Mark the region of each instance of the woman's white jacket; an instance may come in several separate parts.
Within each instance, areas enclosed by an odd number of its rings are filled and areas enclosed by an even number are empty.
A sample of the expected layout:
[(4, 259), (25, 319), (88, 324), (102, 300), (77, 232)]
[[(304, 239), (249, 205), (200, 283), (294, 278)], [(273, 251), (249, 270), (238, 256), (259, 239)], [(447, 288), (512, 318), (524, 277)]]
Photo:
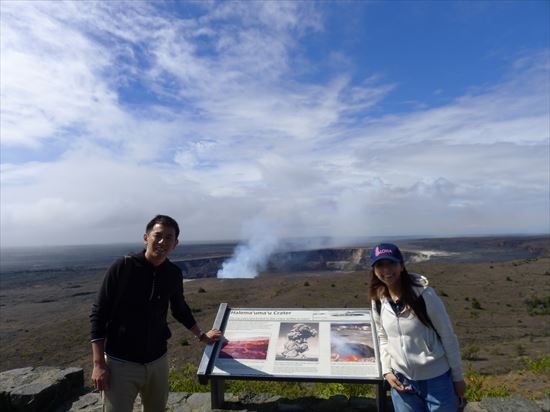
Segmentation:
[(397, 316), (386, 298), (381, 298), (381, 306), (379, 315), (374, 300), (371, 305), (378, 336), (383, 376), (393, 370), (400, 372), (410, 379), (415, 380), (422, 380), (434, 378), (451, 369), (453, 381), (463, 381), (463, 375), (458, 341), (443, 303), (432, 288), (428, 286), (428, 280), (421, 275), (409, 273), (413, 278), (414, 282), (421, 285), (413, 288), (416, 293), (424, 298), (428, 315), (437, 332), (422, 323), (410, 308), (406, 307)]

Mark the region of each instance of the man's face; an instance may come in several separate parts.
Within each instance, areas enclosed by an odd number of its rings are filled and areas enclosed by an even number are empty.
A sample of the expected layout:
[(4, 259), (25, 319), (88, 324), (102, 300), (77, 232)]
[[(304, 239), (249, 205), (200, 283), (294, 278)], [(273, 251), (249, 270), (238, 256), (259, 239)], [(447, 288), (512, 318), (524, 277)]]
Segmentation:
[(174, 249), (178, 243), (175, 230), (173, 227), (165, 226), (162, 224), (158, 223), (153, 226), (150, 232), (144, 234), (144, 242), (146, 246), (146, 255), (157, 260), (164, 260)]

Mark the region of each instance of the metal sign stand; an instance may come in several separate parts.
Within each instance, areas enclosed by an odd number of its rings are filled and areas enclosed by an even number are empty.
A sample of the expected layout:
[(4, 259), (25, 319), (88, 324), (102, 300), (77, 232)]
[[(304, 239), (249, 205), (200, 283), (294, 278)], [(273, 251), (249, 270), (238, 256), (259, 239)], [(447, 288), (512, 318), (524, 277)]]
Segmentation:
[(211, 378), (211, 405), (212, 409), (223, 409), (224, 403), (225, 403), (224, 396), (225, 379), (217, 378)]

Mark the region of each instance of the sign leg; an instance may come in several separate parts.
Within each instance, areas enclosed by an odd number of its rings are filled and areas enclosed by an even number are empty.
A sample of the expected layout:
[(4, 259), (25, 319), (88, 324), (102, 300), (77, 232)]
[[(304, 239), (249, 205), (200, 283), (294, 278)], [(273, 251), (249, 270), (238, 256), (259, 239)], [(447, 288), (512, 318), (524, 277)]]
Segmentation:
[(224, 379), (212, 378), (211, 381), (211, 409), (223, 409), (224, 403)]
[(386, 383), (384, 380), (377, 384), (377, 408), (378, 412), (385, 412), (386, 396), (386, 390), (385, 383)]

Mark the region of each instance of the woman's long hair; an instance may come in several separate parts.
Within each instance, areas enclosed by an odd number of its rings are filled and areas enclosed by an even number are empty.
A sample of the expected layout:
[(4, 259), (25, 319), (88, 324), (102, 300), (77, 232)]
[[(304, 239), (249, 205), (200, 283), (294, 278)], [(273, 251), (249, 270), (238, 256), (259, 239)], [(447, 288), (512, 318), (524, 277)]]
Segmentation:
[[(425, 304), (418, 295), (417, 296), (413, 289), (414, 286), (423, 286), (419, 283), (417, 283), (407, 271), (404, 266), (400, 276), (401, 286), (401, 290), (402, 294), (400, 300), (404, 306), (408, 306), (425, 326), (432, 327), (426, 311)], [(384, 297), (391, 299), (388, 288), (374, 273), (374, 268), (371, 269), (368, 275), (368, 297), (370, 301), (375, 300), (379, 300)]]

